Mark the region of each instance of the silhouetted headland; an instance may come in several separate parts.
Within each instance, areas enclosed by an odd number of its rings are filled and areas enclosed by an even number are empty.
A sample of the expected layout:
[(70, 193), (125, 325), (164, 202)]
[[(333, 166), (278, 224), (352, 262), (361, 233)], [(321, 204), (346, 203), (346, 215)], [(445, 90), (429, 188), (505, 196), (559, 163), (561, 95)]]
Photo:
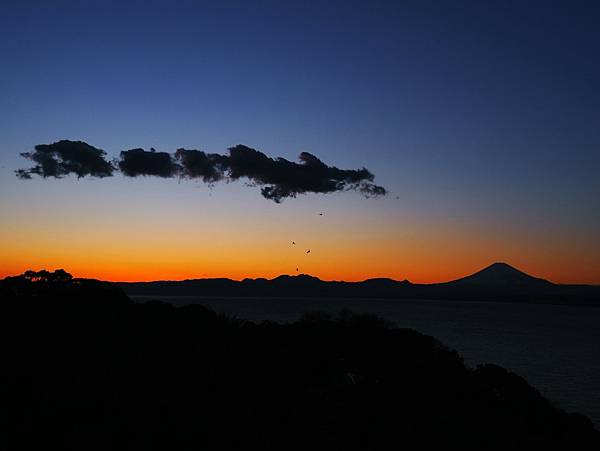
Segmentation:
[(400, 281), (384, 278), (370, 279), (360, 282), (323, 281), (315, 277), (303, 274), (295, 276), (283, 275), (270, 280), (261, 278), (236, 281), (227, 278), (186, 280), (180, 281), (128, 282), (117, 283), (130, 296), (197, 296), (304, 297), (381, 298), (404, 299), (425, 299), (510, 302), (545, 303), (573, 305), (600, 305), (600, 286), (555, 284), (549, 281), (531, 276), (516, 269), (505, 263), (495, 263), (472, 275), (450, 282), (431, 284), (414, 284), (406, 280)]
[(0, 281), (3, 372), (0, 377), (3, 450), (57, 448), (65, 450), (150, 449), (384, 449), (395, 447), (446, 449), (600, 449), (600, 434), (584, 415), (566, 413), (548, 401), (519, 376), (491, 363), (468, 369), (459, 354), (430, 337), (408, 329), (399, 329), (379, 318), (342, 311), (336, 318), (315, 312), (292, 324), (254, 323), (220, 315), (196, 304), (178, 308), (162, 302), (133, 303), (117, 285), (93, 280), (73, 279), (65, 271), (29, 273)]

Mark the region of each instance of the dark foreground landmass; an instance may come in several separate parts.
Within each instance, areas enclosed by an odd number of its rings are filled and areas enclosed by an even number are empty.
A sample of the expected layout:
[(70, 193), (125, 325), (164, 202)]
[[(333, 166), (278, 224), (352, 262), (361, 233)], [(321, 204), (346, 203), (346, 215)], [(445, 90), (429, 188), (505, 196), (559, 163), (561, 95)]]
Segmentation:
[(302, 274), (295, 276), (283, 275), (270, 280), (266, 279), (246, 279), (239, 281), (224, 278), (208, 279), (197, 279), (178, 281), (126, 282), (117, 283), (130, 296), (220, 296), (243, 297), (281, 297), (358, 298), (418, 299), (442, 300), (541, 303), (568, 305), (600, 306), (600, 286), (555, 284), (549, 281), (528, 275), (504, 263), (495, 263), (474, 274), (451, 282), (428, 284), (415, 284), (406, 280), (400, 281), (384, 278), (370, 279), (360, 282), (324, 281), (312, 276)]
[(221, 449), (429, 449), (574, 449), (600, 449), (600, 435), (584, 415), (568, 414), (554, 406), (521, 377), (493, 364), (467, 369), (459, 355), (432, 338), (412, 330), (396, 328), (375, 317), (342, 312), (336, 319), (315, 312), (292, 324), (253, 323), (219, 315), (197, 304), (177, 308), (162, 302), (132, 303), (119, 287), (105, 282), (71, 279), (66, 273), (35, 275), (0, 280), (0, 310), (2, 370), (0, 374), (1, 449), (105, 450), (109, 449), (164, 450)]

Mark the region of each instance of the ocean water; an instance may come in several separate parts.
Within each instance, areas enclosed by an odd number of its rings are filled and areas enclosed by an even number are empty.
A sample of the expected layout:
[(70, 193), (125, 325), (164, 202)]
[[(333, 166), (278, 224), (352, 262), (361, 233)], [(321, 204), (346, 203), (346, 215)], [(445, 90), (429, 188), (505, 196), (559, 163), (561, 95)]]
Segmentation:
[(600, 430), (600, 308), (551, 305), (533, 305), (510, 303), (440, 301), (428, 300), (335, 299), (263, 298), (168, 297), (132, 297), (137, 301), (156, 299), (179, 305), (194, 303), (204, 305), (217, 311), (253, 321), (270, 320), (284, 322), (296, 320), (305, 312), (322, 311), (335, 314), (345, 307), (353, 311), (375, 314), (393, 322), (400, 327), (412, 328), (422, 333), (434, 336), (446, 345), (458, 351), (464, 357), (466, 365), (473, 366), (483, 363), (496, 363), (522, 376), (553, 403), (566, 410), (586, 414)]

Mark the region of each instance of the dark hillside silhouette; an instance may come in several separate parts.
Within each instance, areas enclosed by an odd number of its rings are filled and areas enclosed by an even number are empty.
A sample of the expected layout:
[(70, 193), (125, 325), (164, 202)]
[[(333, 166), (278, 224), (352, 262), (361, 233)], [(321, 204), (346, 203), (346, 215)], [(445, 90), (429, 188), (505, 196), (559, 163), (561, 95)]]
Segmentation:
[(528, 275), (504, 263), (496, 263), (470, 276), (450, 282), (433, 284), (413, 284), (406, 280), (399, 281), (383, 278), (371, 279), (360, 282), (323, 281), (315, 277), (303, 274), (295, 276), (283, 275), (270, 280), (264, 279), (245, 279), (240, 282), (227, 279), (201, 279), (178, 281), (170, 281), (117, 283), (130, 296), (230, 296), (308, 297), (370, 298), (468, 300), (506, 302), (551, 303), (573, 305), (600, 305), (600, 286), (568, 285), (560, 285)]
[(0, 281), (0, 323), (3, 370), (0, 374), (1, 448), (13, 450), (22, 449), (102, 450), (111, 449), (181, 450), (200, 449), (387, 449), (393, 447), (488, 450), (523, 449), (600, 449), (600, 435), (585, 416), (565, 413), (551, 404), (519, 376), (491, 364), (468, 369), (459, 355), (433, 338), (408, 329), (399, 329), (379, 318), (342, 311), (336, 319), (321, 313), (309, 314), (295, 324), (254, 323), (223, 316), (198, 305), (177, 308), (163, 302), (132, 303), (116, 285), (90, 280), (72, 279), (62, 273), (29, 273)]

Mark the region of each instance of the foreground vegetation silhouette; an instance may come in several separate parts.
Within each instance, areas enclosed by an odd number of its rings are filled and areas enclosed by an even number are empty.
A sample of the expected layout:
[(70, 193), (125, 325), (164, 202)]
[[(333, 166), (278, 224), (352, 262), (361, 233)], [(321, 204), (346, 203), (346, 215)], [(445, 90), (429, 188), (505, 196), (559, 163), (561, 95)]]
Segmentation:
[(379, 318), (342, 311), (336, 319), (321, 313), (310, 313), (294, 324), (254, 323), (220, 315), (196, 304), (177, 308), (162, 302), (133, 303), (117, 285), (92, 280), (72, 279), (67, 272), (30, 272), (0, 281), (3, 372), (0, 377), (2, 449), (61, 449), (65, 450), (148, 449), (172, 450), (261, 448), (266, 449), (380, 449), (436, 446), (440, 449), (600, 449), (600, 435), (584, 415), (569, 414), (552, 405), (521, 377), (493, 364), (468, 369), (459, 355), (433, 338), (408, 329), (399, 329)]

